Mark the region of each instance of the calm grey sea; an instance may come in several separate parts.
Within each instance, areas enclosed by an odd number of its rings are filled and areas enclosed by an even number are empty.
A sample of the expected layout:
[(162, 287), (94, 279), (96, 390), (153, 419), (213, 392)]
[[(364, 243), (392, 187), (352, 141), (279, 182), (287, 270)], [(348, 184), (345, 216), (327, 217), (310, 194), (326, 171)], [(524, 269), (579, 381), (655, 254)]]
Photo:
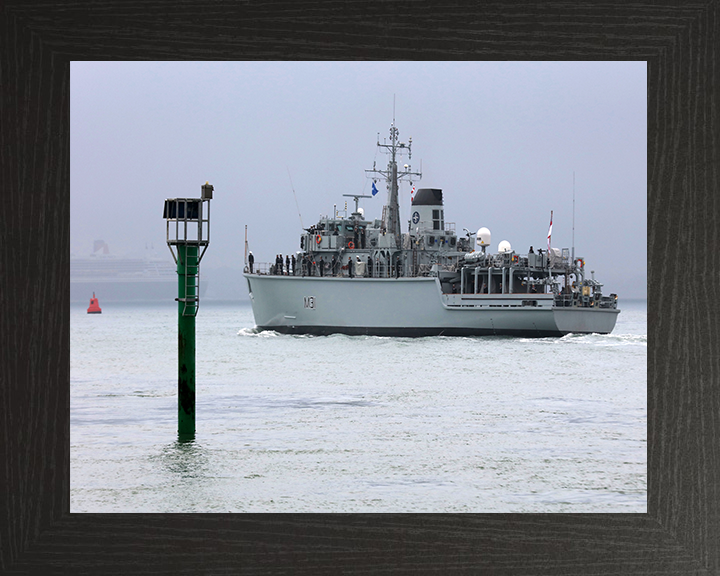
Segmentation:
[(87, 304), (71, 306), (71, 512), (647, 512), (646, 386), (647, 324), (646, 301), (620, 301), (622, 310), (614, 334), (535, 339), (503, 337), (460, 338), (310, 337), (255, 332), (250, 304), (203, 301), (197, 318), (197, 433), (194, 442), (182, 443), (177, 440), (177, 310), (174, 304), (102, 304), (102, 315), (86, 315)]

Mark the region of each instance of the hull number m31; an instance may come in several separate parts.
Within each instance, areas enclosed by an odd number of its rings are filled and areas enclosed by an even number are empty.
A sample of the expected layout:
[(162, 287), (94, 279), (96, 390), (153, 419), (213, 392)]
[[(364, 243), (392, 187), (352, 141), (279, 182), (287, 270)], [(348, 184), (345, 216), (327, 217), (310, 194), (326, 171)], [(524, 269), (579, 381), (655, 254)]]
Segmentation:
[(314, 310), (315, 308), (315, 298), (314, 296), (310, 296), (308, 297), (304, 297), (304, 308)]

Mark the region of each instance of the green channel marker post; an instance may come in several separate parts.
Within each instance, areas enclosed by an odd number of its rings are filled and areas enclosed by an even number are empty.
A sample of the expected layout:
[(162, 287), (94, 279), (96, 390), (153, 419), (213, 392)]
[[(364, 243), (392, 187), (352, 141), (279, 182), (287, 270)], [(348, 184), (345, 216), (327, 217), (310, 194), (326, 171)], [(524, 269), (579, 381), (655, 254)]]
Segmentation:
[(178, 434), (180, 440), (192, 440), (195, 434), (196, 392), (196, 381), (195, 358), (196, 354), (195, 321), (199, 307), (200, 287), (199, 282), (200, 262), (209, 244), (210, 220), (210, 202), (213, 192), (213, 186), (206, 183), (202, 188), (201, 199), (178, 198), (165, 200), (164, 215), (166, 222), (166, 241), (177, 265), (178, 283), (178, 373)]
[(198, 246), (192, 245), (177, 245), (178, 255), (177, 267), (178, 281), (178, 434), (183, 435), (195, 435), (195, 374), (196, 339), (195, 334), (195, 315), (186, 313), (189, 307), (195, 305), (198, 294), (197, 289), (194, 285), (188, 285), (187, 279), (197, 275), (198, 267)]

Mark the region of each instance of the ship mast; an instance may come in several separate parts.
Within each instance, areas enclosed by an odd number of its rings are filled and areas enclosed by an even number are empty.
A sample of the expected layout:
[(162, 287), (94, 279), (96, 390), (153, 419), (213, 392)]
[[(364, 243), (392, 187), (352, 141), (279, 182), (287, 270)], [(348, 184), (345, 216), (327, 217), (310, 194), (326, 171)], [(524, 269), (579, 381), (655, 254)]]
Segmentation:
[(401, 232), (399, 210), (399, 182), (404, 179), (412, 182), (413, 175), (419, 179), (423, 176), (420, 172), (413, 172), (409, 163), (404, 165), (402, 170), (398, 169), (397, 160), (400, 155), (407, 153), (409, 162), (411, 155), (412, 138), (408, 138), (408, 143), (398, 142), (399, 130), (395, 127), (394, 118), (390, 128), (390, 142), (381, 144), (378, 137), (377, 146), (383, 149), (390, 157), (386, 170), (378, 170), (374, 162), (372, 170), (365, 170), (369, 174), (376, 174), (382, 176), (387, 183), (388, 195), (388, 200), (383, 210), (383, 230), (387, 233), (394, 235), (397, 248), (401, 248)]

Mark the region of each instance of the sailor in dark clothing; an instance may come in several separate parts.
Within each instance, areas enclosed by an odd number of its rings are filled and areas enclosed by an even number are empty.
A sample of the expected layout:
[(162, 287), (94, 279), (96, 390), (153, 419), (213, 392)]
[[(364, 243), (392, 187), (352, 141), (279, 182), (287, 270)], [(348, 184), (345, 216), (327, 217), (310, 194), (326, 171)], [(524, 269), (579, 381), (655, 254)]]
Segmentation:
[(354, 229), (354, 243), (355, 247), (359, 248), (360, 247), (359, 242), (359, 228), (357, 224), (355, 224)]
[(290, 273), (290, 260), (289, 256), (286, 256), (285, 261), (286, 274), (289, 275)]
[(250, 273), (253, 273), (254, 257), (251, 251), (250, 251), (248, 255), (248, 261), (249, 269)]
[(532, 245), (531, 247), (530, 245), (529, 254), (533, 254), (534, 253)]
[(368, 275), (371, 279), (373, 275), (373, 262), (371, 256), (368, 256), (367, 264), (368, 268)]
[(348, 269), (349, 277), (352, 278), (353, 278), (353, 263), (351, 258), (349, 256), (348, 263)]
[(337, 262), (335, 254), (333, 254), (331, 261), (331, 275), (335, 277), (336, 273)]
[(295, 275), (296, 263), (295, 255), (293, 254), (291, 258), (292, 272), (293, 277)]
[(319, 273), (320, 277), (323, 277), (324, 273), (324, 263), (322, 257), (319, 260), (318, 264), (319, 268)]

